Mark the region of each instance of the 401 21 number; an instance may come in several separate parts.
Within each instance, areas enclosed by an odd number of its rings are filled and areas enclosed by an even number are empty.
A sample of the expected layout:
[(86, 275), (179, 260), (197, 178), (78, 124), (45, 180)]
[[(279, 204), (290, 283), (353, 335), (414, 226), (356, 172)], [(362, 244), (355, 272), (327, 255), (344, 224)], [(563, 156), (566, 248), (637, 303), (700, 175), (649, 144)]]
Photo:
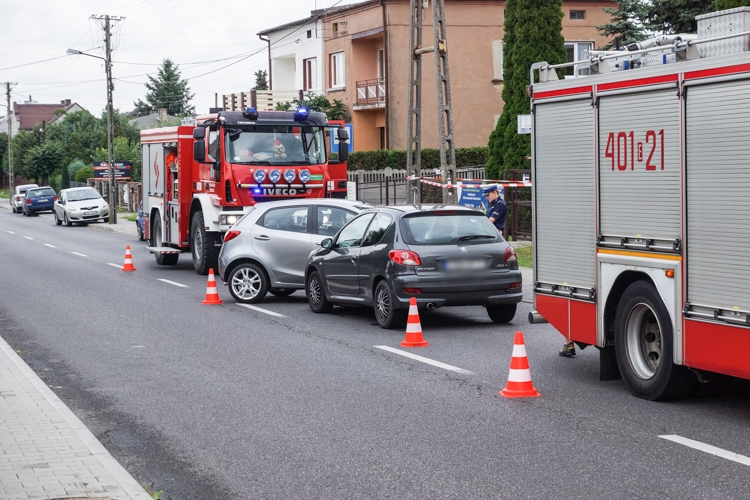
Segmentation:
[(645, 171), (664, 170), (665, 165), (664, 140), (664, 130), (648, 130), (645, 135), (645, 141), (635, 142), (635, 132), (612, 132), (608, 134), (605, 150), (605, 157), (611, 159), (611, 170), (616, 171), (635, 170), (636, 163), (644, 163), (644, 153), (648, 154), (645, 160)]

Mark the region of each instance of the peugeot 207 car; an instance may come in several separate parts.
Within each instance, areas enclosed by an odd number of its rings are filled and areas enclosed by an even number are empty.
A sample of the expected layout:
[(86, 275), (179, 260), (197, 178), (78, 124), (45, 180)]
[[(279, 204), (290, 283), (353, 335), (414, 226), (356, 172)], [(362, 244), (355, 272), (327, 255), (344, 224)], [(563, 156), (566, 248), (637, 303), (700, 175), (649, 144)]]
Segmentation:
[(102, 197), (98, 191), (91, 187), (81, 187), (61, 190), (58, 199), (55, 204), (53, 211), (55, 223), (60, 226), (64, 221), (69, 228), (74, 223), (79, 223), (86, 224), (90, 222), (109, 222), (109, 214), (110, 208), (108, 204)]
[(271, 201), (256, 205), (244, 217), (221, 214), (222, 218), (238, 217), (239, 221), (230, 220), (219, 222), (233, 224), (224, 237), (224, 242), (219, 255), (219, 274), (235, 300), (244, 303), (258, 303), (269, 293), (278, 296), (287, 296), (305, 287), (305, 269), (309, 255), (323, 239), (333, 236), (350, 220), (371, 206), (361, 202), (338, 199), (326, 198), (322, 199), (300, 199)]
[(31, 188), (27, 191), (22, 210), (24, 215), (30, 216), (35, 213), (46, 211), (52, 211), (54, 204), (57, 199), (57, 196), (54, 190), (48, 186), (37, 188)]
[(506, 242), (484, 214), (466, 207), (447, 205), (434, 206), (403, 206), (379, 207), (363, 213), (352, 220), (334, 237), (323, 240), (320, 249), (311, 253), (306, 270), (306, 293), (310, 307), (316, 313), (330, 312), (334, 305), (356, 305), (373, 307), (377, 322), (383, 328), (404, 327), (411, 297), (415, 297), (419, 307), (429, 309), (445, 306), (484, 305), (492, 322), (509, 323), (515, 315), (517, 303), (522, 300), (522, 280), (514, 248)]
[(24, 205), (25, 199), (26, 194), (29, 189), (40, 187), (36, 184), (27, 184), (25, 185), (16, 186), (11, 196), (10, 200), (11, 206), (13, 213), (21, 213)]

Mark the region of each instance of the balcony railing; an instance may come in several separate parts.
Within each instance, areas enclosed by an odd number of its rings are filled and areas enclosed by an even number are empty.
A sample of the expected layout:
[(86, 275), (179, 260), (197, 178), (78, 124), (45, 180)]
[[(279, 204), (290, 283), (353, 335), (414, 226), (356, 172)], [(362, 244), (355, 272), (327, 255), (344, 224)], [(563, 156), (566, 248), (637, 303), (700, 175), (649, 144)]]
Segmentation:
[(385, 105), (385, 78), (377, 78), (356, 82), (357, 94), (356, 105)]
[(243, 110), (249, 107), (256, 107), (259, 111), (264, 110), (274, 110), (277, 103), (282, 102), (291, 102), (294, 98), (303, 99), (303, 90), (275, 90), (271, 91), (255, 90), (250, 90), (252, 91), (223, 95), (223, 109), (231, 111), (239, 110)]

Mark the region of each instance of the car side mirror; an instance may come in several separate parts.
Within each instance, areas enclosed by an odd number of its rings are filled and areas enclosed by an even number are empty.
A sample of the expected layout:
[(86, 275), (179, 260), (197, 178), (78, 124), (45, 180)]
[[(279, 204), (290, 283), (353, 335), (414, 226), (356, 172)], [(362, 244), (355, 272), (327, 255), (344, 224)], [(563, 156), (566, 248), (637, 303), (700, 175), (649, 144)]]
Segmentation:
[(327, 249), (331, 249), (333, 246), (333, 240), (330, 238), (326, 238), (322, 240), (320, 244), (322, 248)]

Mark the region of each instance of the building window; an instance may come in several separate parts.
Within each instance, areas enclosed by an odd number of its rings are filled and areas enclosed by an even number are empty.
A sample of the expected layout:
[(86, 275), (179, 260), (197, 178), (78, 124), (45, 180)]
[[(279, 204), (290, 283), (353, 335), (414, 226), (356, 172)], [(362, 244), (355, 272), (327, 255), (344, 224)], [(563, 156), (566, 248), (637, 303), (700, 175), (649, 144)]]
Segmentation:
[(385, 75), (384, 68), (385, 68), (384, 61), (384, 49), (378, 49), (377, 52), (377, 77), (382, 79)]
[(340, 89), (345, 87), (345, 73), (344, 52), (329, 54), (329, 80), (331, 89)]
[(570, 19), (579, 20), (584, 20), (586, 11), (584, 10), (571, 10), (570, 13)]
[(333, 37), (337, 37), (338, 35), (338, 23), (332, 23), (332, 33)]
[(312, 38), (312, 30), (307, 30), (307, 37), (308, 39)]
[(303, 90), (305, 91), (317, 88), (317, 58), (310, 58), (303, 60)]
[[(567, 62), (588, 61), (590, 52), (593, 48), (592, 42), (566, 42), (565, 46), (567, 58)], [(566, 73), (566, 78), (582, 76), (590, 74), (589, 67), (582, 65), (577, 65), (573, 66), (565, 67)]]
[(504, 45), (502, 40), (493, 40), (492, 43), (493, 69), (493, 82), (501, 82), (503, 79), (503, 53)]

